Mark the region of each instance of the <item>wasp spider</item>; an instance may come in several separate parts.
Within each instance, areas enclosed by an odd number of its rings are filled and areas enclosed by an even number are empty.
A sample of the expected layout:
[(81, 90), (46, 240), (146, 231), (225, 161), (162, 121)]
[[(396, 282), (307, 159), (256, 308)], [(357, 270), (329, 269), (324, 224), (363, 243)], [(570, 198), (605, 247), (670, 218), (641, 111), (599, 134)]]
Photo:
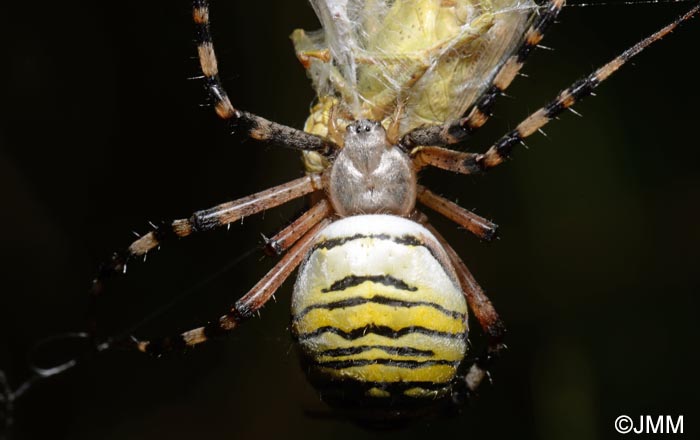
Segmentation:
[[(408, 127), (402, 126), (401, 112), (412, 110), (402, 96), (391, 95), (392, 105), (373, 106), (367, 119), (348, 112), (348, 95), (321, 96), (304, 132), (235, 108), (221, 84), (209, 26), (209, 6), (207, 0), (195, 0), (193, 10), (199, 59), (203, 76), (217, 115), (237, 130), (255, 139), (305, 152), (308, 173), (303, 177), (243, 198), (193, 213), (190, 217), (160, 224), (103, 265), (92, 286), (93, 297), (98, 297), (108, 276), (122, 272), (127, 262), (171, 241), (226, 226), (238, 220), (304, 196), (315, 195), (311, 208), (265, 243), (266, 252), (283, 258), (218, 320), (172, 337), (149, 341), (133, 339), (132, 348), (151, 354), (193, 346), (233, 330), (263, 307), (289, 275), (300, 265), (292, 301), (292, 329), (314, 384), (332, 401), (346, 403), (368, 402), (373, 405), (396, 408), (403, 404), (418, 406), (452, 396), (458, 389), (475, 390), (487, 375), (488, 368), (503, 349), (504, 326), (489, 299), (455, 251), (428, 222), (416, 203), (438, 212), (487, 242), (495, 236), (496, 225), (419, 185), (418, 172), (428, 166), (463, 174), (478, 174), (502, 164), (521, 142), (595, 89), (634, 56), (696, 14), (699, 5), (563, 91), (549, 103), (526, 118), (483, 153), (460, 152), (448, 147), (465, 141), (489, 120), (495, 101), (511, 83), (564, 4), (564, 0), (553, 0), (531, 9), (518, 24), (522, 28), (515, 43), (500, 49), (490, 66), (492, 70), (483, 86), (456, 118)], [(295, 34), (298, 56), (308, 69), (334, 63), (339, 70), (344, 67), (332, 59), (332, 51), (304, 46), (306, 34)], [(488, 339), (487, 349), (466, 366), (468, 309), (472, 312)], [(414, 90), (419, 84), (413, 75), (399, 86)], [(436, 93), (429, 82), (421, 92), (421, 100)], [(373, 95), (374, 105), (385, 96), (383, 89)], [(497, 24), (487, 23), (481, 33), (497, 28)], [(342, 81), (335, 80), (336, 89), (342, 89)], [(427, 4), (451, 3), (423, 0)]]

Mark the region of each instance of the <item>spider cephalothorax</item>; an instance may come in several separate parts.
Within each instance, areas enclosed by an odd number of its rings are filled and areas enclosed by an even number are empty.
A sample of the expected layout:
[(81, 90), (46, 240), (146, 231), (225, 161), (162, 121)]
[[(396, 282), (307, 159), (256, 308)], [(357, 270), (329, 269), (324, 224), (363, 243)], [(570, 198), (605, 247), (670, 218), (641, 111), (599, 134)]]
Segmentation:
[(361, 120), (347, 126), (343, 148), (333, 162), (328, 172), (328, 195), (334, 209), (339, 216), (346, 216), (359, 214), (380, 213), (408, 216), (414, 208), (416, 196), (416, 174), (410, 157), (399, 148), (390, 144), (383, 126), (378, 121)]

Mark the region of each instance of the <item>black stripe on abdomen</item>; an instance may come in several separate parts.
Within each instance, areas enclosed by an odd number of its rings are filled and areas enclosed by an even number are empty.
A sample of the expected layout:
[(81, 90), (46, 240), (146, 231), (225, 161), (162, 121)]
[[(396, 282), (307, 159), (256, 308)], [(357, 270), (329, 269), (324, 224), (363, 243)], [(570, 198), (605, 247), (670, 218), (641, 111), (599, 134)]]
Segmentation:
[(419, 361), (415, 360), (400, 360), (385, 358), (380, 358), (378, 359), (353, 359), (334, 361), (324, 361), (316, 362), (316, 367), (335, 369), (341, 369), (371, 365), (383, 365), (403, 368), (414, 369), (437, 365), (450, 365), (456, 367), (459, 365), (460, 361), (452, 361), (443, 359)]
[(347, 340), (353, 340), (358, 339), (368, 334), (373, 334), (390, 338), (396, 339), (412, 333), (417, 333), (431, 336), (455, 339), (466, 339), (466, 333), (456, 333), (444, 332), (417, 326), (407, 327), (396, 330), (386, 326), (378, 326), (370, 324), (365, 326), (347, 331), (331, 326), (321, 327), (311, 332), (298, 335), (298, 341), (304, 341), (319, 336), (325, 333), (333, 333)]
[(317, 353), (316, 356), (321, 357), (325, 356), (334, 357), (354, 355), (373, 350), (380, 350), (390, 354), (401, 356), (431, 357), (436, 354), (431, 350), (423, 350), (410, 347), (398, 347), (378, 345), (363, 345), (361, 346), (357, 346), (342, 348), (324, 350)]
[(318, 249), (324, 249), (328, 250), (338, 246), (340, 246), (352, 241), (370, 238), (368, 239), (387, 240), (400, 244), (411, 246), (426, 246), (423, 242), (416, 237), (411, 235), (394, 236), (389, 234), (358, 234), (346, 237), (340, 237), (328, 239), (319, 242), (312, 248), (311, 253)]
[(349, 275), (342, 279), (332, 283), (330, 287), (321, 289), (321, 292), (325, 293), (342, 291), (351, 287), (357, 286), (367, 281), (393, 287), (399, 290), (409, 291), (414, 292), (418, 290), (417, 287), (410, 286), (403, 281), (390, 275), (365, 275), (361, 276), (353, 275)]
[(294, 320), (298, 321), (312, 310), (317, 309), (333, 310), (352, 307), (370, 303), (398, 307), (407, 308), (424, 306), (433, 308), (455, 319), (465, 319), (465, 314), (447, 309), (435, 303), (426, 301), (409, 301), (396, 299), (378, 295), (370, 298), (356, 297), (348, 299), (331, 302), (323, 304), (314, 304), (307, 307), (294, 316)]

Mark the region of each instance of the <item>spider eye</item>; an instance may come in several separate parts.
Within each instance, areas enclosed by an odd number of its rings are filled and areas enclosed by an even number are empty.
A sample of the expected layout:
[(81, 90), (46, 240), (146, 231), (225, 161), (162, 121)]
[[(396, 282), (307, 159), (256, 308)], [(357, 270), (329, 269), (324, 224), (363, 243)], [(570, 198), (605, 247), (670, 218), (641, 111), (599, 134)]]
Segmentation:
[(347, 127), (347, 130), (358, 134), (363, 133), (368, 133), (378, 126), (379, 124), (378, 122), (370, 120), (361, 120), (355, 122)]

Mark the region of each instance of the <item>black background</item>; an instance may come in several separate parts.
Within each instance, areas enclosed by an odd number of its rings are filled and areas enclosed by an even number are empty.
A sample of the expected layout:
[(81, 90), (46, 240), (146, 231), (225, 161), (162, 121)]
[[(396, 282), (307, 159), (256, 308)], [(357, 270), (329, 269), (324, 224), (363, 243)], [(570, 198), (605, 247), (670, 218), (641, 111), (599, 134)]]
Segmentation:
[[(686, 432), (698, 432), (690, 410), (697, 404), (697, 273), (700, 238), (697, 56), (700, 22), (696, 19), (646, 52), (600, 88), (597, 96), (575, 107), (584, 117), (567, 114), (545, 129), (550, 137), (534, 136), (511, 162), (479, 178), (425, 172), (423, 183), (500, 224), (500, 241), (483, 243), (433, 214), (434, 222), (467, 262), (509, 326), (509, 351), (494, 371), (494, 385), (482, 388), (480, 397), (458, 417), (418, 422), (405, 431), (375, 433), (331, 416), (303, 377), (288, 333), (290, 281), (278, 293), (278, 301), (230, 337), (186, 353), (155, 359), (127, 352), (107, 352), (29, 391), (17, 404), (15, 438), (91, 439), (300, 437), (321, 438), (394, 437), (588, 439), (617, 437), (612, 424), (617, 415), (685, 415)], [(132, 239), (131, 231), (146, 231), (147, 221), (186, 216), (192, 211), (257, 191), (302, 175), (297, 153), (232, 137), (208, 107), (201, 83), (186, 78), (198, 75), (188, 1), (10, 2), (0, 16), (2, 39), (0, 154), (1, 236), (0, 365), (16, 387), (28, 374), (25, 355), (35, 341), (50, 335), (84, 328), (88, 283), (100, 261)], [(137, 330), (139, 337), (157, 336), (192, 327), (220, 314), (273, 264), (256, 254), (227, 268), (230, 262), (259, 243), (259, 233), (272, 234), (304, 207), (300, 201), (198, 239), (182, 242), (149, 256), (148, 264), (130, 266), (130, 276), (113, 284), (102, 311), (106, 333), (114, 334), (184, 293), (192, 294)], [(224, 81), (236, 106), (300, 128), (313, 95), (287, 37), (295, 27), (316, 28), (315, 16), (303, 0), (262, 2), (214, 2), (214, 30)], [(536, 51), (509, 94), (498, 102), (497, 116), (471, 145), (480, 150), (573, 81), (672, 19), (689, 5), (568, 7), (543, 43), (556, 51)], [(219, 271), (213, 283), (192, 288)], [(484, 341), (476, 331), (472, 340), (478, 348)]]

